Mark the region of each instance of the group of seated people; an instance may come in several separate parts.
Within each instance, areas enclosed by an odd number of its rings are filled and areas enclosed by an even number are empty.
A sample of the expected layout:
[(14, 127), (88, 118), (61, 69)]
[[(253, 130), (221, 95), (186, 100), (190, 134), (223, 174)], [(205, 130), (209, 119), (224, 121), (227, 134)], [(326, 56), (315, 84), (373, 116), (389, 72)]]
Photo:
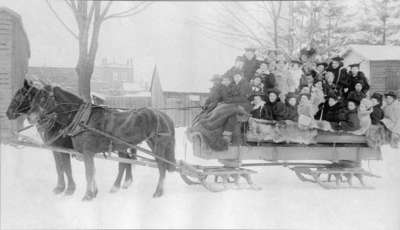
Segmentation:
[[(393, 137), (400, 138), (400, 103), (397, 98), (396, 92), (390, 91), (383, 94), (375, 92), (370, 95), (369, 90), (370, 86), (368, 80), (360, 69), (360, 62), (345, 67), (342, 58), (338, 56), (332, 57), (325, 61), (315, 61), (315, 49), (303, 49), (300, 53), (300, 58), (288, 61), (283, 55), (277, 55), (276, 51), (269, 52), (266, 58), (259, 60), (256, 55), (256, 48), (246, 48), (243, 56), (238, 56), (235, 60), (234, 66), (221, 75), (216, 75), (212, 78), (213, 84), (208, 98), (203, 108), (208, 113), (221, 104), (234, 104), (239, 105), (254, 118), (279, 122), (284, 121), (290, 121), (297, 122), (300, 128), (317, 128), (329, 131), (342, 131), (360, 135), (366, 134), (371, 125), (380, 125), (392, 133)], [(233, 130), (231, 120), (224, 129), (223, 136), (229, 143)]]

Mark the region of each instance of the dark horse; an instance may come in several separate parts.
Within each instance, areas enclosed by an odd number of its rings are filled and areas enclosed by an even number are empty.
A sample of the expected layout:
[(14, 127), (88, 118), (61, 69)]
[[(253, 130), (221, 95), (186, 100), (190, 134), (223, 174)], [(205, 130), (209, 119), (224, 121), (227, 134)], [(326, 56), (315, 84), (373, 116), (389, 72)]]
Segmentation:
[[(175, 163), (175, 153), (174, 155), (175, 141), (174, 124), (168, 116), (161, 112), (153, 109), (145, 108), (122, 112), (115, 109), (100, 106), (90, 105), (90, 113), (86, 122), (87, 126), (101, 131), (135, 145), (145, 141), (156, 155), (165, 159), (170, 162)], [(29, 108), (28, 114), (36, 118), (38, 122), (47, 120), (51, 127), (59, 126), (57, 133), (64, 132), (75, 119), (77, 114), (85, 103), (82, 99), (58, 87), (45, 86), (42, 89), (36, 88), (35, 92), (26, 97), (26, 92), (22, 96), (28, 99)], [(78, 151), (83, 153), (86, 173), (87, 185), (87, 190), (83, 200), (92, 200), (97, 194), (97, 188), (94, 176), (95, 172), (94, 161), (94, 154), (102, 152), (117, 151), (126, 152), (127, 146), (118, 141), (114, 141), (98, 133), (84, 129), (73, 134), (67, 133), (71, 136), (73, 148)], [(175, 169), (174, 165), (166, 163), (156, 158), (160, 176), (156, 190), (153, 196), (158, 197), (163, 194), (163, 184), (166, 174), (166, 170), (171, 171)]]
[[(76, 187), (72, 175), (71, 162), (70, 155), (54, 151), (53, 152), (53, 156), (54, 156), (57, 174), (57, 184), (53, 191), (55, 194), (59, 194), (65, 191), (65, 195), (72, 195), (74, 192)], [(30, 109), (30, 104), (33, 99), (33, 97), (37, 94), (39, 90), (31, 85), (31, 83), (26, 80), (24, 82), (24, 86), (17, 91), (9, 105), (7, 112), (6, 112), (8, 119), (12, 120), (16, 119), (22, 115), (26, 115)], [(69, 148), (73, 148), (72, 139), (68, 136), (64, 136), (66, 137), (61, 137), (53, 141), (50, 146), (56, 147)], [(45, 131), (40, 133), (42, 138), (45, 143), (52, 138), (56, 133), (56, 129), (59, 125), (55, 123), (55, 129), (45, 129), (39, 125), (37, 125), (38, 131)], [(67, 178), (68, 182), (67, 189), (64, 178), (64, 173)]]

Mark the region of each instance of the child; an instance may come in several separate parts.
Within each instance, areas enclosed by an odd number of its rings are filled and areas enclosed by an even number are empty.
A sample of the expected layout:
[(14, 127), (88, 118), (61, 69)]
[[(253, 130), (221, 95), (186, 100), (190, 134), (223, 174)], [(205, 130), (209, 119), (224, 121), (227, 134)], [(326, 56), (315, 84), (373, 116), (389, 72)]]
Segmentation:
[(285, 119), (288, 120), (290, 120), (296, 122), (298, 121), (297, 101), (297, 95), (291, 92), (290, 92), (286, 95), (285, 106), (285, 111), (286, 115)]
[(263, 100), (261, 95), (254, 95), (252, 103), (254, 105), (251, 111), (250, 112), (253, 118), (260, 119), (265, 119), (265, 103), (267, 103)]
[(347, 103), (347, 109), (338, 115), (339, 122), (331, 122), (331, 126), (334, 130), (339, 131), (339, 130), (346, 131), (355, 131), (359, 129), (360, 129), (360, 121), (357, 114), (357, 109), (358, 101), (351, 98), (350, 98)]
[(373, 106), (373, 110), (371, 114), (370, 115), (371, 121), (373, 125), (378, 125), (380, 122), (384, 117), (384, 113), (381, 107), (382, 107), (382, 102), (383, 96), (380, 94), (375, 92), (371, 97), (371, 101)]

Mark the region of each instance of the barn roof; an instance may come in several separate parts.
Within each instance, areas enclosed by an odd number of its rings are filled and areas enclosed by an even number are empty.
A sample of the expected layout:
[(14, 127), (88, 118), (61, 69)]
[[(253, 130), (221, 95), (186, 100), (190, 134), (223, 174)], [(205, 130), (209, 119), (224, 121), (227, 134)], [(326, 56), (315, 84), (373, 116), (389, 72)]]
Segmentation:
[(400, 46), (378, 45), (350, 45), (343, 55), (345, 57), (352, 52), (354, 52), (358, 54), (364, 58), (368, 60), (374, 61), (395, 60), (400, 60)]
[(28, 49), (28, 57), (30, 57), (31, 53), (29, 40), (27, 34), (23, 25), (22, 19), (20, 15), (18, 13), (11, 9), (6, 7), (0, 7), (0, 13), (5, 12), (14, 18), (18, 22), (23, 34), (25, 38), (24, 38), (26, 42)]

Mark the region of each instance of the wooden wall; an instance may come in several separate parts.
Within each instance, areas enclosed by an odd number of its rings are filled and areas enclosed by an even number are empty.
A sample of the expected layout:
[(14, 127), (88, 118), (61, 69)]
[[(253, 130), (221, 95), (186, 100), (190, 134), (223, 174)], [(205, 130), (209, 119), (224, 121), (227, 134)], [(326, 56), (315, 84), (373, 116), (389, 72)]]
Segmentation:
[(201, 112), (201, 108), (178, 109), (180, 108), (191, 107), (199, 107), (204, 104), (208, 94), (207, 93), (173, 92), (164, 92), (165, 104), (165, 108), (163, 111), (169, 115), (173, 120), (175, 124), (175, 127), (190, 127), (195, 116)]
[(29, 44), (19, 16), (11, 10), (3, 7), (4, 8), (0, 8), (0, 125), (1, 137), (9, 136), (11, 132), (16, 130), (22, 126), (22, 119), (15, 121), (9, 121), (6, 116), (5, 113), (13, 95), (15, 94), (16, 90), (22, 86), (24, 77), (28, 69), (28, 63), (30, 55)]
[(400, 89), (400, 60), (396, 61), (371, 61), (370, 68), (371, 78), (370, 76), (371, 92), (384, 92), (389, 90), (393, 90), (395, 91)]

